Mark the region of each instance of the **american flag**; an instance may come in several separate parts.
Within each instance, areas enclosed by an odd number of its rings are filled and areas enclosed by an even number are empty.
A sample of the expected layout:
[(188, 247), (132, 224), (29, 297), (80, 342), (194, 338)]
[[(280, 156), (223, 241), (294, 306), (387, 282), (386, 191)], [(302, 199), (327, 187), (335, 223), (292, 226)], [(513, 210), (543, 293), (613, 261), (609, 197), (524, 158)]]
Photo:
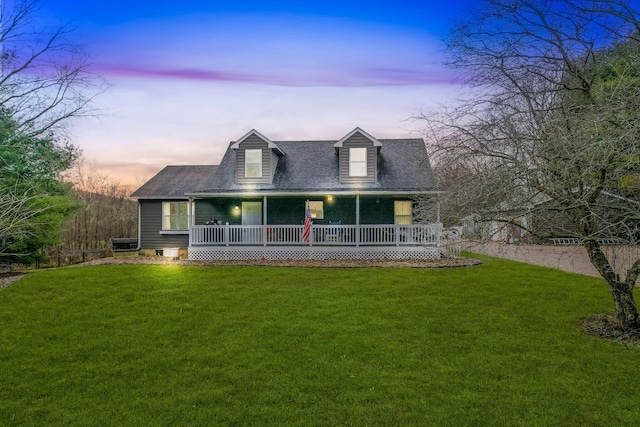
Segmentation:
[(309, 242), (309, 240), (311, 229), (311, 217), (310, 210), (308, 204), (307, 205), (305, 215), (304, 225), (303, 229), (302, 238), (305, 242)]

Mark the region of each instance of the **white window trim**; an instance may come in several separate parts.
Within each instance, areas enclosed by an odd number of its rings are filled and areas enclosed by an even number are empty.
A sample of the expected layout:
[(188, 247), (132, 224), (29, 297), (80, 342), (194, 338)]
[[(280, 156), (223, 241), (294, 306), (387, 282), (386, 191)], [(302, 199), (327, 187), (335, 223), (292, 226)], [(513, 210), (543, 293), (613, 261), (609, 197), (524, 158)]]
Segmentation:
[[(413, 203), (409, 200), (395, 200), (394, 203), (394, 224), (404, 225), (408, 225), (413, 223)], [(409, 204), (409, 214), (398, 214), (398, 207)], [(399, 222), (398, 219), (400, 218), (410, 218), (408, 223)]]
[[(245, 178), (262, 178), (263, 176), (262, 169), (263, 171), (263, 154), (262, 149), (245, 149)], [(249, 163), (249, 151), (255, 154), (259, 153), (259, 157), (260, 161), (258, 164), (253, 162)], [(248, 175), (248, 169), (249, 165), (255, 165), (259, 165), (257, 170), (258, 174), (256, 175)]]
[[(189, 234), (189, 224), (194, 224), (195, 214), (195, 202), (191, 202), (191, 208), (189, 211), (189, 201), (179, 200), (167, 201), (163, 201), (161, 209), (161, 227), (160, 234)], [(165, 228), (165, 217), (170, 216), (165, 214), (165, 205), (171, 203), (178, 203), (178, 212), (177, 216), (178, 220), (177, 223), (180, 224), (180, 204), (183, 203), (187, 204), (187, 224), (188, 224), (186, 229), (179, 228), (177, 229)], [(189, 221), (189, 213), (191, 217)]]
[[(349, 147), (349, 177), (367, 177), (368, 168), (367, 161), (368, 151), (366, 147)], [(364, 152), (364, 160), (354, 160), (356, 149), (359, 153)], [(363, 172), (358, 172), (354, 170), (355, 165), (360, 166), (364, 165), (364, 169)]]
[[(309, 201), (309, 207), (311, 218), (315, 220), (316, 219), (324, 219), (324, 205), (323, 201)], [(319, 203), (319, 209), (317, 208), (312, 208), (312, 205), (318, 206)], [(318, 217), (318, 213), (320, 214)]]

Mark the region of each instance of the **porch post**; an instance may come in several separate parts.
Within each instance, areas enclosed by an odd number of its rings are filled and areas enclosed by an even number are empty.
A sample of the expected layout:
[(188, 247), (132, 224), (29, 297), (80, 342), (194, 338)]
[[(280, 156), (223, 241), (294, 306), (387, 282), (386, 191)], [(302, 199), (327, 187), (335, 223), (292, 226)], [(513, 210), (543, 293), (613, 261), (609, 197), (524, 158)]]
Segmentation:
[(193, 226), (192, 215), (193, 215), (192, 208), (193, 198), (189, 196), (188, 201), (187, 211), (188, 217), (188, 228), (190, 231), (192, 224)]
[(267, 195), (263, 196), (263, 206), (262, 213), (263, 211), (262, 228), (262, 235), (263, 245), (267, 247)]
[(192, 219), (193, 212), (192, 209), (193, 198), (189, 196), (188, 201), (187, 211), (188, 217), (188, 221), (189, 241), (189, 245), (191, 245), (192, 239), (193, 238), (192, 233), (192, 226), (194, 225)]
[(356, 222), (355, 239), (356, 247), (359, 247), (360, 239), (360, 203), (359, 194), (356, 194)]

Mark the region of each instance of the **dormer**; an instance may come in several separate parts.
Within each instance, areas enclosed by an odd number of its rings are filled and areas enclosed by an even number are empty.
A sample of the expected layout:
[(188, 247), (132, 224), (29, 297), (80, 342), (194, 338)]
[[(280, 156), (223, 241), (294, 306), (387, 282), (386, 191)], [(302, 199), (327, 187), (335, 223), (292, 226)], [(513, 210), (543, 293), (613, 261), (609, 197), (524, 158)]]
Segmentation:
[(358, 127), (334, 144), (335, 150), (339, 157), (339, 174), (341, 183), (350, 183), (377, 182), (378, 164), (378, 157), (382, 144), (376, 139)]
[(236, 176), (238, 184), (271, 184), (280, 158), (285, 154), (276, 144), (255, 130), (252, 130), (230, 146), (230, 148), (236, 151)]

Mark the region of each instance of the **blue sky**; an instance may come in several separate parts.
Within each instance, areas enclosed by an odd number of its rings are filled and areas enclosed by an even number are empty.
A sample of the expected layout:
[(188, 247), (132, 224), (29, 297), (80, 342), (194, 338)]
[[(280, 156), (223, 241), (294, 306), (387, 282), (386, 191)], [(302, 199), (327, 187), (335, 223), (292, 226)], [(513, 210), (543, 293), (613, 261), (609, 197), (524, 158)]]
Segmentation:
[(344, 1), (196, 1), (178, 2), (137, 0), (101, 2), (42, 0), (43, 12), (50, 18), (76, 25), (74, 39), (82, 43), (93, 58), (93, 69), (108, 80), (111, 88), (96, 101), (103, 113), (97, 118), (82, 118), (74, 124), (73, 142), (83, 148), (86, 160), (95, 164), (97, 171), (130, 186), (142, 183), (167, 164), (217, 164), (229, 142), (254, 128), (272, 139), (338, 139), (357, 126), (380, 138), (414, 136), (420, 125), (407, 120), (417, 110), (453, 101), (459, 87), (455, 73), (442, 65), (444, 57), (439, 40), (449, 26), (474, 0), (448, 2), (399, 0), (384, 2)]

